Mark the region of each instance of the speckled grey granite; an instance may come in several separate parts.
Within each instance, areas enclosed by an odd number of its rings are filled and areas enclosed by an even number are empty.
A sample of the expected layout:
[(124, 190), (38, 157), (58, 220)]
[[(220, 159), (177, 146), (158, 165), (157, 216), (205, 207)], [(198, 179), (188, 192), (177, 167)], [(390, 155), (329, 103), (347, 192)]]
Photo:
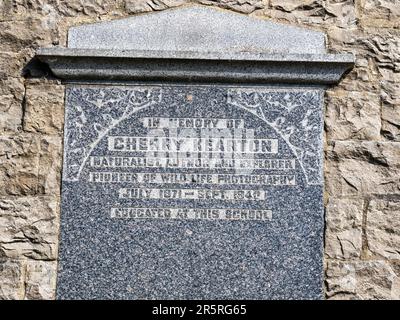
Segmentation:
[(207, 52), (211, 50), (218, 52), (259, 52), (274, 53), (278, 52), (295, 53), (302, 53), (307, 52), (316, 54), (325, 52), (325, 37), (324, 33), (272, 22), (257, 18), (250, 18), (245, 15), (215, 8), (192, 5), (192, 6), (176, 8), (150, 14), (140, 15), (114, 21), (74, 27), (69, 30), (68, 37), (68, 48), (132, 50), (149, 50)]
[[(61, 299), (322, 299), (322, 245), (323, 241), (322, 166), (322, 90), (315, 88), (247, 87), (203, 85), (162, 85), (121, 87), (84, 85), (67, 88), (61, 224), (61, 240), (57, 295)], [(91, 156), (147, 157), (146, 152), (109, 151), (108, 136), (147, 136), (150, 130), (143, 125), (145, 117), (168, 118), (241, 119), (246, 130), (254, 129), (254, 138), (278, 139), (277, 154), (256, 154), (255, 159), (295, 159), (295, 169), (288, 170), (260, 169), (253, 173), (257, 175), (291, 174), (295, 176), (296, 185), (271, 185), (203, 184), (194, 182), (189, 184), (99, 183), (89, 181), (90, 172), (113, 171), (135, 173), (173, 173), (238, 174), (235, 169), (201, 168), (100, 168), (92, 165)], [(192, 219), (163, 219), (111, 218), (110, 209), (115, 208), (209, 208), (260, 209), (272, 211), (272, 219), (264, 221), (240, 221)], [(217, 190), (259, 190), (266, 193), (266, 200), (258, 200), (118, 199), (119, 189), (132, 188), (190, 189), (195, 188)]]

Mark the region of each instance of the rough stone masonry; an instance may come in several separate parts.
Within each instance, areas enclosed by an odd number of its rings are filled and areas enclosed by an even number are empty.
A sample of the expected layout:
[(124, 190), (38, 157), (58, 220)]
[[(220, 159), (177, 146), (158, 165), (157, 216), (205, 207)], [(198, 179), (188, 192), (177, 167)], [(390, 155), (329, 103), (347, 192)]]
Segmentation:
[(139, 13), (161, 10), (193, 2), (215, 6), (275, 21), (326, 32), (329, 52), (353, 52), (356, 57), (356, 66), (341, 83), (327, 92), (325, 102), (325, 196), (326, 218), (325, 243), (325, 294), (327, 299), (400, 299), (400, 52), (400, 6), (397, 0), (293, 0), (284, 2), (275, 0), (253, 1), (230, 0), (206, 1), (162, 0), (158, 1), (124, 0), (63, 1), (59, 0), (6, 0), (0, 3), (0, 175), (0, 299), (51, 299), (55, 297), (59, 220), (64, 89), (60, 82), (42, 71), (32, 59), (37, 48), (54, 45), (66, 46), (67, 28), (88, 23), (116, 19)]

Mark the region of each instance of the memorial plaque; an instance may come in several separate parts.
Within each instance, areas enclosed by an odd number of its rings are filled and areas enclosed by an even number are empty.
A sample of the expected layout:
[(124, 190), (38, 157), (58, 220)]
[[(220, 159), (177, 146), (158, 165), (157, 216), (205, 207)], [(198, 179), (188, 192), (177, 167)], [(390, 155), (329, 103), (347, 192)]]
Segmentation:
[[(255, 28), (254, 45), (262, 45), (262, 30), (280, 30), (282, 26), (200, 7), (192, 7), (159, 13), (158, 24), (167, 23), (190, 35), (186, 44), (176, 43), (186, 36), (182, 35), (173, 43), (162, 43), (163, 56), (154, 57), (157, 41), (144, 40), (146, 52), (115, 51), (122, 38), (122, 49), (138, 50), (135, 38), (143, 39), (143, 30), (155, 23), (154, 14), (125, 20), (70, 30), (70, 48), (66, 55), (58, 49), (41, 52), (41, 58), (49, 63), (55, 75), (74, 80), (66, 88), (60, 260), (58, 273), (57, 296), (63, 299), (111, 298), (110, 299), (317, 299), (323, 296), (323, 133), (323, 84), (336, 82), (352, 60), (348, 56), (334, 61), (334, 65), (324, 68), (323, 61), (333, 62), (333, 57), (324, 56), (323, 34), (289, 27), (282, 29), (283, 34), (309, 35), (308, 49), (294, 45), (292, 51), (305, 50), (319, 57), (277, 57), (275, 46), (280, 46), (275, 34), (267, 33), (273, 53), (265, 59), (252, 53), (244, 57), (240, 47), (243, 36), (220, 43), (218, 37), (227, 37), (225, 27), (238, 19)], [(201, 53), (195, 62), (180, 45), (199, 51), (199, 38), (208, 43), (214, 41), (217, 53)], [(84, 35), (91, 35), (95, 44), (102, 52), (92, 51), (83, 44)], [(199, 37), (199, 29), (192, 31), (194, 15), (202, 31), (213, 30), (212, 36)], [(232, 48), (241, 59), (224, 57), (226, 48)], [(94, 60), (84, 60), (89, 54), (78, 50), (88, 50)], [(172, 47), (180, 49), (172, 55)]]

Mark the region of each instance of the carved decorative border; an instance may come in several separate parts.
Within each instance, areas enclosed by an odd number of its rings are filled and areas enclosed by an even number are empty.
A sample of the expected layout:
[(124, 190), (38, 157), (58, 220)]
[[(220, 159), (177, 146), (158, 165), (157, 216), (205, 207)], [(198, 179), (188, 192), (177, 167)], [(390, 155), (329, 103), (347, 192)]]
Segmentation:
[[(151, 87), (129, 88), (125, 89), (119, 88), (107, 88), (107, 90), (99, 88), (73, 87), (67, 88), (66, 102), (68, 105), (65, 118), (66, 120), (64, 138), (65, 149), (63, 179), (65, 181), (77, 181), (88, 157), (92, 151), (105, 135), (122, 121), (138, 111), (160, 102), (162, 98), (162, 90), (158, 87)], [(90, 123), (87, 118), (91, 119)]]
[(297, 158), (309, 184), (314, 185), (322, 184), (322, 126), (323, 121), (322, 116), (322, 90), (266, 90), (244, 89), (228, 89), (228, 103), (241, 108), (257, 116), (274, 129), (281, 136), (291, 149)]

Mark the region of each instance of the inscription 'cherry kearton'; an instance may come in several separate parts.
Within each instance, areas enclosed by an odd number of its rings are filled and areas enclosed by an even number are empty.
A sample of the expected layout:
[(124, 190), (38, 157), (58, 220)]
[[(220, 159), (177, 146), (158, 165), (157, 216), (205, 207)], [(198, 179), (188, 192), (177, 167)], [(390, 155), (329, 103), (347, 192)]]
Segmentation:
[[(151, 137), (113, 136), (108, 137), (108, 147), (110, 151), (137, 152), (144, 152), (144, 151), (160, 153), (189, 152), (187, 153), (207, 152), (230, 153), (259, 153), (263, 154), (268, 153), (277, 153), (278, 143), (276, 139), (260, 139), (238, 138), (218, 138), (211, 137), (207, 138), (187, 137), (175, 138), (166, 133), (168, 137)], [(213, 136), (212, 132), (207, 135)], [(183, 134), (192, 134), (187, 132)], [(154, 131), (149, 134), (154, 134)]]

